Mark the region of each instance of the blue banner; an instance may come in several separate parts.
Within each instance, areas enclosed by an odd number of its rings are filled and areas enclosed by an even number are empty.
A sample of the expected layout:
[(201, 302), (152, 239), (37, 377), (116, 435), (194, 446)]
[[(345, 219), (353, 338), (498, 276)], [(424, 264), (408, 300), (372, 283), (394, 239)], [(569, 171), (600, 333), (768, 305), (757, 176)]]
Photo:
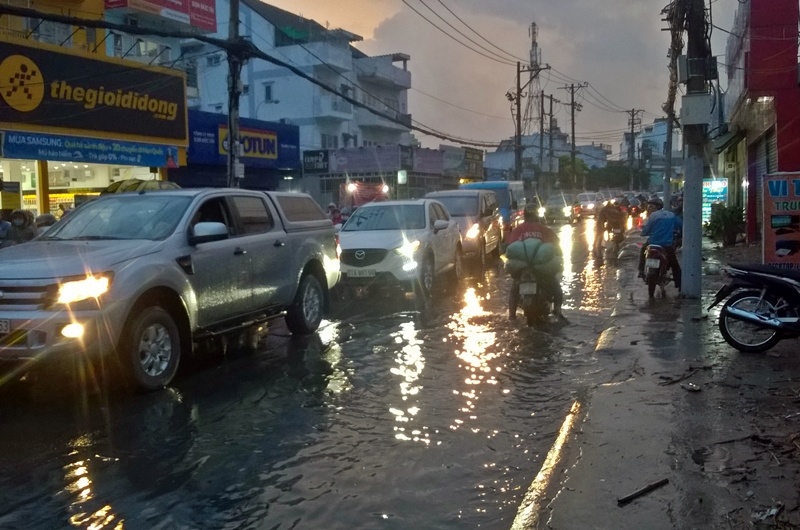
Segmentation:
[(0, 132), (0, 156), (8, 158), (106, 164), (157, 167), (177, 167), (177, 147), (161, 145), (80, 137), (9, 131)]
[[(255, 167), (288, 170), (300, 170), (301, 166), (299, 143), (299, 126), (242, 118), (240, 122), (240, 139), (243, 152), (240, 160), (248, 167)], [(226, 165), (228, 144), (227, 115), (191, 110), (189, 114), (190, 142), (188, 153), (188, 164)]]

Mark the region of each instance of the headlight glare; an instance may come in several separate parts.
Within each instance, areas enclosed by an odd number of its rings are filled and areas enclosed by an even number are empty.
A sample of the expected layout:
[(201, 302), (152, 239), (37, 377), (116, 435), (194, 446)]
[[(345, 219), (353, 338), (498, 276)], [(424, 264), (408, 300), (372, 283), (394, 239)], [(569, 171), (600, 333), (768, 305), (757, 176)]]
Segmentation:
[(111, 281), (109, 275), (95, 276), (90, 275), (84, 279), (69, 281), (60, 284), (59, 289), (57, 302), (63, 304), (69, 304), (91, 298), (97, 298), (109, 290)]
[(413, 241), (405, 241), (402, 246), (398, 247), (396, 250), (398, 253), (408, 258), (413, 258), (414, 254), (418, 249), (421, 243), (417, 240)]
[(480, 232), (480, 228), (479, 224), (475, 223), (468, 230), (465, 235), (465, 237), (469, 239), (473, 239), (477, 238)]
[(544, 217), (546, 213), (546, 209), (544, 207), (540, 207), (538, 210), (538, 213), (540, 217)]
[(565, 216), (569, 216), (571, 214), (572, 210), (572, 208), (568, 206), (564, 206), (566, 207), (563, 207), (562, 211)]

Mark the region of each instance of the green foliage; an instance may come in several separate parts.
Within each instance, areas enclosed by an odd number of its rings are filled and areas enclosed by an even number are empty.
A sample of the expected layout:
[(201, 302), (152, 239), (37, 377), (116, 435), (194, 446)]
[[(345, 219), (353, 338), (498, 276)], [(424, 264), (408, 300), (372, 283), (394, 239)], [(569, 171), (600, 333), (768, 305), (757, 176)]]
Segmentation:
[(716, 240), (721, 240), (724, 246), (731, 246), (735, 245), (738, 235), (744, 232), (746, 227), (743, 209), (737, 206), (728, 206), (720, 203), (712, 205), (711, 214), (708, 222), (705, 227), (708, 235)]

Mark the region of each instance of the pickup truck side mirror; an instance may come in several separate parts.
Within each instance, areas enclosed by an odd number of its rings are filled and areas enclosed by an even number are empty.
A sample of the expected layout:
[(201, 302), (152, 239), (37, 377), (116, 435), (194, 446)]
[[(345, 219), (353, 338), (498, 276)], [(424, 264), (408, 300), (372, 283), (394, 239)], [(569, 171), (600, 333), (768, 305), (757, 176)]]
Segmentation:
[(434, 222), (433, 228), (435, 233), (441, 230), (447, 229), (449, 226), (449, 221), (443, 219), (439, 219)]
[(199, 222), (194, 225), (192, 231), (193, 233), (189, 235), (188, 243), (193, 246), (202, 243), (227, 239), (229, 237), (227, 225), (219, 222)]

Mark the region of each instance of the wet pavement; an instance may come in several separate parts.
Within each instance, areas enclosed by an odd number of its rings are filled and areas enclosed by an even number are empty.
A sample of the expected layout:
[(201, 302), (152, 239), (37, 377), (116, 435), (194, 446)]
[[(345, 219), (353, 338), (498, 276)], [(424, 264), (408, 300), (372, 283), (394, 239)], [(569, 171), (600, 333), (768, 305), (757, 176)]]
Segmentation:
[(523, 495), (541, 467), (560, 425), (576, 398), (592, 385), (596, 366), (594, 342), (617, 297), (615, 269), (597, 268), (587, 256), (593, 223), (559, 227), (566, 251), (565, 311), (572, 323), (526, 327), (523, 317), (512, 323), (507, 318), (508, 277), (495, 267), (482, 276), (465, 279), (457, 290), (440, 290), (428, 309), (419, 312), (413, 300), (371, 298), (342, 302), (315, 336), (293, 339), (281, 325), (273, 327), (254, 353), (242, 352), (193, 364), (168, 390), (144, 396), (127, 396), (102, 389), (86, 373), (78, 389), (50, 382), (22, 383), (0, 388), (0, 485), (0, 528), (319, 528), (510, 528)]
[[(422, 312), (409, 298), (367, 299), (342, 302), (315, 336), (293, 339), (282, 326), (272, 327), (255, 352), (237, 352), (191, 364), (168, 390), (142, 396), (122, 396), (84, 379), (80, 389), (50, 383), (8, 385), (0, 390), (0, 529), (61, 528), (427, 528), (680, 528), (708, 506), (708, 522), (729, 505), (728, 497), (762, 477), (713, 474), (711, 464), (701, 468), (695, 460), (737, 469), (739, 453), (721, 454), (716, 447), (738, 452), (740, 442), (713, 444), (752, 433), (749, 424), (735, 423), (729, 414), (761, 405), (751, 394), (764, 386), (790, 392), (792, 385), (772, 376), (779, 365), (787, 381), (796, 381), (797, 365), (790, 356), (751, 358), (733, 354), (711, 330), (712, 319), (693, 321), (692, 306), (670, 299), (647, 302), (645, 285), (632, 282), (630, 257), (599, 267), (589, 256), (593, 222), (559, 228), (565, 252), (565, 325), (552, 322), (531, 328), (505, 317), (509, 278), (496, 269), (464, 280), (457, 291), (438, 291), (432, 305)], [(615, 499), (665, 475), (671, 483), (620, 510)], [(710, 475), (717, 488), (699, 509), (694, 488)], [(687, 380), (661, 386), (661, 377), (676, 378), (698, 368)], [(687, 392), (680, 385), (692, 381), (702, 392)], [(749, 498), (762, 500), (767, 491), (759, 489)], [(794, 455), (774, 454), (783, 462)]]

